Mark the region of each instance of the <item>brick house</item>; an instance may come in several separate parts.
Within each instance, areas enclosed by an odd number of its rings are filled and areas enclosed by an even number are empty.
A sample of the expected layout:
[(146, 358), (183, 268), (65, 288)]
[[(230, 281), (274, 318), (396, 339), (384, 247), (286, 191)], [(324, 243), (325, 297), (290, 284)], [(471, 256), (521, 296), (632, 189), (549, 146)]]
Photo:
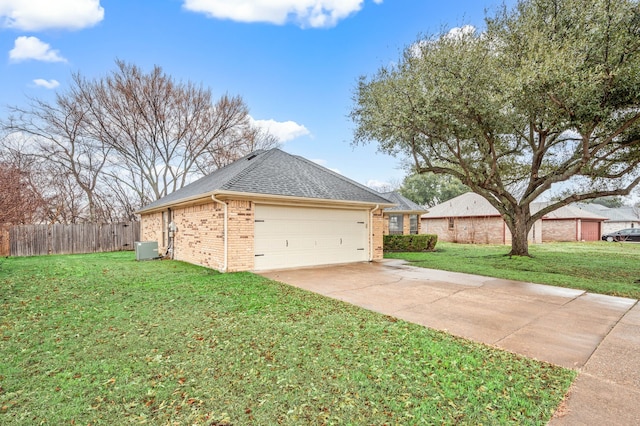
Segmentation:
[(595, 214), (607, 218), (602, 225), (601, 233), (604, 234), (612, 233), (622, 229), (635, 228), (640, 228), (640, 212), (637, 208), (626, 206), (611, 208), (601, 205), (593, 203), (578, 203), (575, 205), (581, 209)]
[(278, 149), (254, 152), (146, 206), (137, 212), (141, 215), (141, 240), (146, 241), (158, 241), (159, 253), (165, 253), (175, 259), (208, 267), (225, 272), (260, 270), (378, 260), (383, 258), (383, 209), (394, 204), (378, 193), (306, 159), (288, 154)]
[[(421, 220), (422, 224), (421, 233), (437, 234), (440, 241), (487, 244), (511, 244), (511, 232), (498, 212), (488, 201), (478, 194), (469, 192), (429, 209), (428, 213), (422, 215)], [(592, 213), (581, 210), (574, 206), (565, 206), (546, 215), (540, 220), (536, 221), (529, 233), (528, 240), (533, 243), (560, 241), (596, 241), (600, 239), (602, 222), (605, 218)], [(546, 203), (532, 203), (531, 208), (534, 213), (544, 207)]]
[(397, 192), (393, 191), (391, 192), (381, 193), (384, 197), (395, 203), (395, 206), (383, 209), (384, 221), (384, 235), (400, 235), (419, 234), (421, 223), (420, 217), (428, 211)]

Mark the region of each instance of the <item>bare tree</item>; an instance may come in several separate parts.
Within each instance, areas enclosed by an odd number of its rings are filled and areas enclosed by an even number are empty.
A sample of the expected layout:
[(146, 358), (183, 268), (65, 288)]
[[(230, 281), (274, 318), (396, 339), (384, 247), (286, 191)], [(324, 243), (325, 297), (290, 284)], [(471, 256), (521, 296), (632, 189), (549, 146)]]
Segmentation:
[(30, 98), (26, 107), (10, 106), (8, 119), (0, 121), (0, 127), (6, 134), (0, 154), (10, 158), (9, 164), (28, 163), (29, 167), (17, 167), (21, 170), (30, 170), (29, 181), (43, 203), (39, 212), (38, 221), (73, 223), (84, 221), (105, 222), (134, 219), (136, 209), (178, 189), (203, 174), (209, 173), (257, 149), (269, 148), (277, 145), (276, 138), (252, 125), (248, 109), (242, 98), (225, 95), (214, 102), (210, 90), (189, 83), (176, 82), (158, 67), (147, 73), (122, 61), (116, 61), (116, 69), (105, 77), (89, 80), (77, 73), (72, 76), (72, 85), (65, 91), (57, 94), (53, 102)]
[(229, 159), (248, 152), (254, 143), (247, 143), (246, 136), (253, 137), (256, 141), (268, 139), (250, 131), (248, 109), (241, 97), (225, 95), (213, 103), (211, 91), (190, 83), (177, 82), (157, 66), (149, 73), (144, 73), (139, 67), (116, 60), (117, 69), (100, 80), (89, 81), (78, 74), (74, 75), (74, 96), (82, 102), (87, 112), (86, 121), (94, 137), (113, 149), (114, 159), (117, 164), (126, 168), (128, 175), (125, 184), (135, 191), (141, 201), (158, 199), (182, 187), (203, 170), (211, 170), (211, 165), (225, 163)]
[(40, 221), (43, 217), (44, 207), (46, 203), (34, 182), (33, 176), (34, 164), (33, 158), (24, 154), (18, 149), (13, 150), (5, 147), (11, 147), (5, 137), (0, 145), (4, 148), (0, 152), (0, 186), (2, 190), (0, 194), (0, 224), (25, 224)]
[[(10, 116), (3, 126), (6, 131), (19, 132), (23, 138), (28, 138), (33, 150), (32, 154), (51, 164), (48, 168), (50, 172), (55, 171), (60, 176), (51, 176), (65, 183), (58, 189), (74, 187), (74, 191), (78, 188), (83, 192), (87, 205), (86, 221), (94, 221), (98, 219), (96, 213), (97, 209), (96, 192), (102, 170), (106, 162), (110, 149), (99, 140), (90, 137), (85, 128), (85, 110), (73, 94), (57, 94), (55, 102), (51, 103), (36, 99), (31, 99), (28, 108), (9, 107)], [(76, 205), (79, 201), (76, 193), (70, 193)], [(81, 218), (74, 215), (74, 222)], [(57, 198), (65, 197), (59, 193)], [(69, 179), (73, 180), (73, 186)]]
[(253, 126), (247, 118), (244, 122), (229, 131), (221, 138), (206, 148), (205, 154), (198, 157), (196, 163), (196, 167), (199, 172), (204, 175), (208, 174), (231, 163), (247, 154), (257, 150), (274, 148), (279, 145), (278, 139), (274, 136), (260, 128)]

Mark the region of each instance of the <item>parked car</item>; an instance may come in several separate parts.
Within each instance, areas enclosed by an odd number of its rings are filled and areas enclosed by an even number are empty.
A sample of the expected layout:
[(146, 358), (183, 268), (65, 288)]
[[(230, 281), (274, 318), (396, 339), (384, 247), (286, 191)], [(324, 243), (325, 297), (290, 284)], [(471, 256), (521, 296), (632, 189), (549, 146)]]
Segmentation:
[(624, 229), (616, 231), (611, 233), (605, 234), (602, 236), (602, 240), (610, 242), (619, 241), (633, 241), (640, 242), (640, 228), (627, 228), (629, 229)]

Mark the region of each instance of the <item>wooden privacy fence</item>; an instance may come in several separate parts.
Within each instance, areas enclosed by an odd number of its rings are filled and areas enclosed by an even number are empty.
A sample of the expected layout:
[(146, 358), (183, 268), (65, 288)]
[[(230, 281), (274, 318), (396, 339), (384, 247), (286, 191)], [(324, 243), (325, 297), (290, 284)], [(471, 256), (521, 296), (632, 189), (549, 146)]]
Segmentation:
[(140, 239), (140, 222), (127, 222), (125, 223), (101, 224), (88, 223), (78, 224), (28, 225), (12, 226), (9, 231), (10, 256), (25, 256), (55, 254), (69, 254), (134, 250), (134, 242)]

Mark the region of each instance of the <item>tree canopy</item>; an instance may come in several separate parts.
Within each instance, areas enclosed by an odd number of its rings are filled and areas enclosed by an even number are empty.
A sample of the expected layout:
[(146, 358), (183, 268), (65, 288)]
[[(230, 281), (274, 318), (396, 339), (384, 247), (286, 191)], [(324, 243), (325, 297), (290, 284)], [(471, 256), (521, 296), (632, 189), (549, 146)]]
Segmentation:
[[(380, 150), (394, 155), (402, 154), (412, 158), (416, 172), (451, 175), (489, 201), (502, 215), (512, 234), (512, 255), (528, 255), (527, 235), (534, 222), (555, 209), (572, 202), (608, 196), (627, 195), (640, 181), (640, 10), (636, 0), (521, 0), (512, 8), (504, 7), (486, 19), (486, 31), (467, 26), (448, 32), (424, 37), (407, 47), (396, 65), (381, 68), (372, 78), (361, 77), (355, 93), (351, 117), (356, 125), (354, 143), (378, 142)], [(529, 203), (553, 191), (559, 184), (570, 185), (572, 190), (533, 215)]]
[(420, 205), (431, 207), (444, 202), (469, 191), (469, 189), (456, 178), (449, 175), (440, 175), (432, 173), (425, 173), (421, 174), (412, 174), (405, 177), (399, 190), (402, 195)]

